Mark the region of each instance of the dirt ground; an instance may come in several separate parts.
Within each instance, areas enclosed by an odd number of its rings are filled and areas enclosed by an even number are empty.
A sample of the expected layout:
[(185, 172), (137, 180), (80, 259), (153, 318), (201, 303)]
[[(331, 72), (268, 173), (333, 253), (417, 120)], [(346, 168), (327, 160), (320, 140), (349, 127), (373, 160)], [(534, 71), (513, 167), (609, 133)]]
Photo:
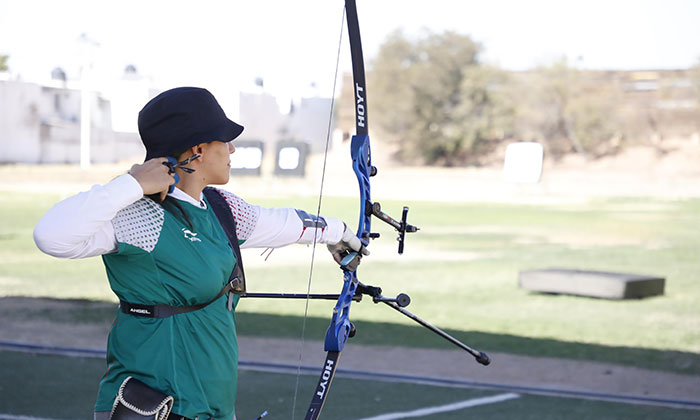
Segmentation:
[[(387, 199), (519, 202), (579, 202), (602, 196), (650, 196), (672, 199), (700, 196), (700, 140), (692, 139), (681, 142), (668, 141), (661, 147), (637, 147), (614, 157), (593, 161), (574, 156), (559, 162), (546, 161), (541, 181), (536, 184), (516, 184), (504, 182), (501, 168), (408, 168), (387, 165), (373, 181), (373, 196)], [(460, 350), (433, 350), (354, 345), (350, 342), (343, 354), (342, 368), (466, 380), (484, 383), (493, 383), (696, 401), (700, 402), (700, 377), (661, 372), (599, 363), (498, 354), (492, 354), (492, 366), (482, 367)], [(49, 191), (69, 194), (86, 189), (92, 184), (105, 182), (128, 169), (129, 163), (95, 166), (88, 172), (69, 166), (0, 165), (0, 191)], [(65, 322), (38, 317), (27, 318), (2, 316), (0, 340), (83, 348), (104, 349), (110, 324)], [(253, 178), (233, 179), (228, 187), (242, 196), (263, 196), (288, 195), (289, 191), (306, 192), (310, 195), (318, 195), (320, 174), (318, 157), (309, 161), (309, 171), (305, 179)], [(272, 362), (295, 365), (299, 363), (300, 343), (296, 340), (268, 339), (240, 337), (241, 360)], [(328, 167), (333, 169), (326, 174), (324, 194), (355, 197), (357, 189), (353, 173), (334, 169), (347, 166), (347, 151), (338, 150), (329, 156)], [(322, 343), (308, 340), (301, 352), (303, 365), (320, 366), (323, 361)], [(22, 298), (1, 298), (2, 314), (25, 308)], [(71, 305), (71, 301), (42, 301), (42, 305)]]

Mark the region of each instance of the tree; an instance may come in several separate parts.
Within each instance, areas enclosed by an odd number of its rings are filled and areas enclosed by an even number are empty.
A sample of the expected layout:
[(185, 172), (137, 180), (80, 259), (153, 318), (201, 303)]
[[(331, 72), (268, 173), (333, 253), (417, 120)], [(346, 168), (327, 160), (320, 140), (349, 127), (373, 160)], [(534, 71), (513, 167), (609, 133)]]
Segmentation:
[(398, 147), (397, 157), (404, 161), (451, 166), (474, 160), (474, 151), (483, 143), (497, 136), (509, 126), (512, 114), (508, 101), (503, 99), (504, 90), (499, 88), (507, 81), (505, 73), (480, 63), (478, 56), (482, 48), (468, 37), (451, 32), (440, 34), (428, 33), (422, 38), (411, 42), (399, 31), (393, 33), (382, 46), (372, 65), (371, 107), (375, 112), (373, 117), (384, 137), (393, 140)]
[(7, 62), (8, 62), (9, 58), (9, 56), (7, 55), (0, 55), (0, 71), (8, 71), (9, 69)]
[(549, 153), (555, 156), (562, 155), (573, 151), (584, 156), (596, 156), (608, 152), (610, 140), (620, 136), (622, 131), (615, 106), (621, 102), (616, 97), (619, 88), (608, 80), (599, 80), (594, 72), (583, 72), (569, 65), (566, 60), (562, 59), (548, 66), (538, 68), (534, 71), (521, 73), (514, 91), (518, 93), (516, 100), (518, 104), (517, 132), (524, 138), (544, 142)]

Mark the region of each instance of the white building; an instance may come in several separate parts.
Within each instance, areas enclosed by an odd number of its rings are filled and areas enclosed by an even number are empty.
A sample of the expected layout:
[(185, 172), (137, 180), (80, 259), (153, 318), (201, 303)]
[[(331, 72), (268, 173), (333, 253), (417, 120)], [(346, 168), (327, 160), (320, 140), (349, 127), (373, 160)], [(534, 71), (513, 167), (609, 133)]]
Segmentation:
[[(31, 83), (20, 80), (0, 79), (0, 163), (79, 163), (81, 147), (81, 86), (76, 82), (61, 80), (61, 72), (58, 68), (54, 73), (57, 78), (45, 83)], [(151, 93), (146, 81), (125, 79), (116, 82), (103, 92), (89, 92), (90, 114), (90, 162), (95, 163), (115, 162), (135, 157), (143, 158), (145, 153), (136, 129), (137, 112), (150, 97)], [(131, 124), (127, 115), (131, 114)]]

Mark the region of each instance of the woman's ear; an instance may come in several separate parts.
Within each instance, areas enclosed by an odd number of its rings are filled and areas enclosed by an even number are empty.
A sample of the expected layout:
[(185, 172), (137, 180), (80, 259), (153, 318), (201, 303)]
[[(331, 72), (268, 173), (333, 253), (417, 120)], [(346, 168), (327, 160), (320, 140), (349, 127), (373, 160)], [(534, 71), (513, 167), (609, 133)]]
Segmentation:
[(177, 162), (183, 161), (197, 154), (201, 155), (202, 153), (202, 149), (201, 145), (197, 145), (191, 147), (187, 149), (177, 157), (175, 158), (179, 161)]

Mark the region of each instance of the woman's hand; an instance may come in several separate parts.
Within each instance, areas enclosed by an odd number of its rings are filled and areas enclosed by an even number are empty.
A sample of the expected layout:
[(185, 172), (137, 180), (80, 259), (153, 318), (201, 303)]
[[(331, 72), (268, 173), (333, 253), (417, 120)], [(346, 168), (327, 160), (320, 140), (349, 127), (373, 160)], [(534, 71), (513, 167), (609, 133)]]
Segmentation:
[(169, 168), (162, 163), (167, 162), (167, 158), (153, 158), (141, 164), (136, 164), (131, 167), (129, 174), (137, 180), (144, 191), (144, 195), (150, 195), (160, 193), (160, 201), (162, 202), (167, 195), (169, 187), (175, 183), (174, 175), (169, 172)]
[[(327, 246), (335, 261), (340, 264), (342, 269), (352, 271), (356, 269), (360, 262), (361, 257), (369, 255), (369, 251), (362, 244), (359, 238), (344, 224), (344, 230), (342, 238), (337, 244), (329, 245)], [(342, 263), (343, 259), (352, 252), (356, 252), (358, 254), (352, 260)]]

